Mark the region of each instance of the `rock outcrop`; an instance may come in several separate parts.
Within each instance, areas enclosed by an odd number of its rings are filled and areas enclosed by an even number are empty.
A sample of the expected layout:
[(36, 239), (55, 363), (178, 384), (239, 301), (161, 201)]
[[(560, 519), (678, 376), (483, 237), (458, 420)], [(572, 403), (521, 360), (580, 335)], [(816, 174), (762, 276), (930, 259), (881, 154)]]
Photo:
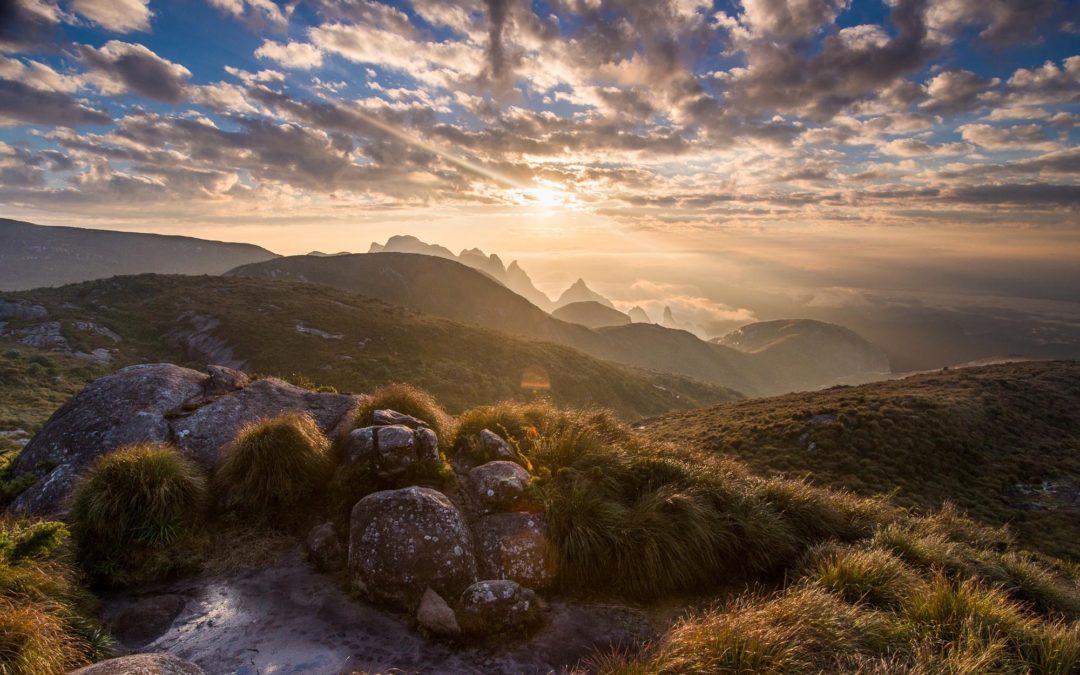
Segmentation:
[(431, 634), (442, 637), (457, 637), (462, 633), (454, 611), (444, 599), (429, 587), (422, 597), (417, 612), (417, 623)]
[(221, 448), (235, 437), (238, 430), (248, 422), (289, 412), (308, 412), (324, 432), (329, 433), (356, 407), (357, 397), (313, 392), (272, 378), (250, 382), (246, 375), (221, 366), (210, 366), (210, 375), (170, 364), (147, 364), (128, 367), (94, 381), (55, 412), (12, 465), (12, 475), (19, 476), (49, 471), (12, 503), (11, 510), (24, 515), (55, 516), (66, 511), (66, 499), (78, 478), (98, 457), (137, 442), (172, 442), (205, 468), (212, 467)]
[(431, 488), (413, 486), (400, 489), (376, 492), (362, 499), (352, 508), (348, 556), (350, 577), (354, 587), (369, 598), (406, 607), (414, 606), (428, 587), (443, 596), (455, 597), (477, 579), (477, 568), (469, 529), (461, 512), (445, 495)]
[(327, 522), (313, 528), (309, 533), (305, 542), (308, 558), (318, 570), (326, 572), (332, 571), (342, 568), (346, 561), (344, 547), (333, 523)]

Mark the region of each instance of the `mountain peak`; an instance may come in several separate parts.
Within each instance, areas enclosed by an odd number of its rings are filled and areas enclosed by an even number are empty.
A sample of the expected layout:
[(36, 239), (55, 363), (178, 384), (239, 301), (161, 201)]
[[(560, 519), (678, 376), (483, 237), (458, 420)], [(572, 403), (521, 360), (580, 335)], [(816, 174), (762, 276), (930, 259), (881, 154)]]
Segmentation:
[(597, 302), (609, 308), (614, 308), (613, 303), (605, 297), (589, 288), (583, 278), (578, 278), (567, 290), (563, 292), (556, 303), (556, 307), (562, 307), (569, 304), (580, 302)]

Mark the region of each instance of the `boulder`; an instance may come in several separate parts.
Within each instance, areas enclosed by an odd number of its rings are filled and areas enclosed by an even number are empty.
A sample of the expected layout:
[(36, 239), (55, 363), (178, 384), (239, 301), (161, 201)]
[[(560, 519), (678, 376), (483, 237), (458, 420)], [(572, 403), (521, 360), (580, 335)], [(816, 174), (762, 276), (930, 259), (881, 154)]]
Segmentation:
[(173, 425), (176, 443), (188, 456), (207, 469), (214, 466), (220, 449), (233, 440), (242, 427), (257, 420), (276, 417), (291, 412), (308, 412), (323, 433), (329, 433), (344, 415), (355, 407), (356, 402), (353, 396), (309, 391), (275, 378), (267, 378), (252, 382), (240, 390), (204, 405), (185, 417), (176, 420)]
[(138, 648), (143, 647), (162, 635), (169, 629), (186, 604), (186, 597), (172, 592), (138, 598), (122, 605), (105, 618), (111, 633), (125, 646)]
[(522, 467), (513, 461), (499, 460), (486, 463), (471, 469), (468, 473), (468, 484), (475, 504), (485, 513), (495, 511), (508, 510), (521, 500), (531, 479), (530, 474)]
[(345, 550), (332, 522), (327, 522), (313, 528), (309, 533), (306, 540), (306, 548), (309, 559), (318, 570), (326, 572), (340, 569), (345, 564)]
[(461, 596), (458, 613), (461, 627), (466, 633), (476, 636), (483, 636), (525, 629), (536, 625), (541, 617), (541, 608), (535, 592), (509, 580), (489, 580), (478, 582), (468, 587)]
[(66, 463), (56, 467), (17, 496), (9, 505), (8, 510), (15, 515), (62, 517), (68, 512), (67, 496), (72, 492), (80, 476), (72, 464)]
[(384, 479), (393, 478), (404, 474), (414, 467), (433, 470), (437, 470), (441, 464), (437, 437), (431, 429), (425, 428), (413, 429), (403, 425), (365, 427), (352, 430), (349, 435), (349, 450), (348, 455), (350, 463), (370, 466), (375, 476)]
[(104, 661), (73, 671), (68, 675), (206, 675), (204, 670), (191, 663), (169, 654), (160, 653), (125, 656)]
[(517, 454), (507, 441), (497, 434), (487, 429), (480, 431), (479, 438), (480, 449), (483, 457), (498, 460), (502, 460), (517, 461)]
[(430, 426), (427, 422), (411, 416), (391, 410), (385, 409), (379, 409), (372, 412), (373, 424), (376, 426), (403, 425), (413, 429), (417, 429)]
[(57, 467), (47, 477), (30, 488), (22, 502), (24, 506), (33, 504), (35, 509), (24, 513), (41, 516), (52, 515), (62, 512), (64, 499), (75, 478), (100, 456), (123, 446), (138, 442), (163, 442), (170, 438), (170, 429), (167, 416), (181, 409), (186, 402), (201, 395), (206, 374), (169, 364), (146, 364), (128, 367), (94, 381), (57, 410), (14, 462), (11, 471), (14, 476), (35, 472), (42, 466)]
[(546, 519), (542, 514), (520, 513), (496, 513), (479, 518), (474, 527), (477, 556), (481, 575), (486, 578), (511, 580), (531, 588), (542, 589), (554, 583), (557, 572), (556, 557), (547, 535)]
[(48, 316), (48, 312), (45, 307), (22, 300), (12, 300), (0, 299), (0, 318), (38, 319), (42, 319)]
[(455, 637), (460, 635), (461, 631), (454, 611), (440, 595), (428, 587), (422, 597), (417, 612), (417, 622), (422, 628), (435, 635), (443, 637)]
[(469, 531), (463, 516), (445, 495), (433, 489), (413, 486), (400, 489), (377, 492), (362, 498), (352, 509), (351, 516), (348, 558), (350, 577), (354, 587), (371, 599), (412, 607), (428, 587), (443, 596), (455, 596), (476, 580), (476, 562)]

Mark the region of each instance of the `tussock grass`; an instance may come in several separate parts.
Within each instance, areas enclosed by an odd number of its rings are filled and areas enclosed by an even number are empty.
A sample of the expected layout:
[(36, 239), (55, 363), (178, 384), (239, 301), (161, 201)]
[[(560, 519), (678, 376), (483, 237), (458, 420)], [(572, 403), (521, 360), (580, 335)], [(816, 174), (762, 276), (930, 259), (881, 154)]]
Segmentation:
[(289, 523), (297, 513), (313, 508), (316, 496), (329, 478), (331, 467), (330, 443), (309, 415), (303, 414), (288, 414), (275, 418), (254, 422), (240, 430), (233, 442), (222, 450), (215, 468), (214, 485), (226, 506), (262, 518), (271, 523)]
[(897, 557), (888, 552), (878, 549), (866, 549), (829, 543), (815, 547), (807, 554), (802, 571), (804, 575), (851, 603), (864, 602), (880, 608), (896, 608), (902, 606), (921, 586), (921, 579)]
[(362, 402), (355, 415), (354, 428), (369, 426), (373, 421), (372, 416), (375, 410), (388, 409), (411, 416), (426, 422), (439, 438), (440, 445), (444, 448), (449, 448), (455, 435), (455, 421), (429, 393), (417, 387), (401, 383), (396, 383), (377, 388), (370, 398)]
[(121, 585), (142, 583), (180, 571), (195, 564), (191, 557), (192, 538), (206, 506), (207, 486), (202, 472), (174, 449), (166, 445), (136, 444), (100, 457), (77, 486), (73, 494), (71, 521), (80, 562), (94, 577), (106, 582)]
[(68, 532), (61, 523), (0, 519), (0, 675), (30, 675), (60, 673), (110, 655), (114, 645), (94, 620), (90, 619), (92, 599), (80, 586), (78, 573), (68, 560)]
[(827, 672), (837, 654), (883, 653), (900, 645), (903, 637), (886, 615), (846, 603), (819, 587), (805, 585), (771, 597), (747, 594), (726, 605), (691, 615), (679, 623), (658, 643), (634, 661), (627, 659), (608, 672), (697, 673), (798, 673)]

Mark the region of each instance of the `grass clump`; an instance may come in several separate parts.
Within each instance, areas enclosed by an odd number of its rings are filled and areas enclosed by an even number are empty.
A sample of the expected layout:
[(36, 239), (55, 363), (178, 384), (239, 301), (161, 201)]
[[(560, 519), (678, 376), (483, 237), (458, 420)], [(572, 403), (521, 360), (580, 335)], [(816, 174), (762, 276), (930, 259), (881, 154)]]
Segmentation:
[(100, 457), (76, 487), (73, 496), (71, 519), (80, 562), (96, 578), (107, 583), (126, 585), (149, 582), (192, 566), (192, 540), (205, 508), (207, 491), (206, 480), (199, 469), (170, 446), (154, 444), (135, 444)]
[(330, 443), (309, 415), (296, 413), (254, 422), (241, 429), (234, 440), (221, 451), (215, 471), (215, 485), (227, 507), (265, 518), (270, 522), (292, 522), (299, 513), (309, 509), (329, 477), (331, 465)]
[(661, 641), (634, 659), (627, 659), (607, 672), (694, 673), (797, 673), (828, 672), (836, 654), (885, 653), (899, 645), (902, 637), (889, 619), (881, 613), (848, 604), (820, 588), (808, 584), (770, 598), (747, 594), (726, 605), (692, 615), (675, 625)]
[(427, 391), (407, 384), (397, 383), (380, 387), (367, 399), (361, 403), (355, 415), (354, 428), (369, 426), (373, 423), (373, 414), (375, 410), (388, 409), (414, 417), (427, 423), (436, 434), (442, 447), (448, 448), (454, 439), (455, 424), (454, 420)]
[(79, 575), (69, 560), (68, 531), (62, 523), (3, 519), (0, 523), (0, 675), (31, 675), (61, 673), (111, 655), (114, 644), (92, 618), (93, 598), (78, 585)]
[(881, 608), (898, 608), (920, 588), (920, 578), (898, 558), (890, 553), (879, 549), (869, 549), (831, 544), (825, 544), (816, 547), (809, 552), (803, 567), (803, 574), (850, 603), (863, 602)]

